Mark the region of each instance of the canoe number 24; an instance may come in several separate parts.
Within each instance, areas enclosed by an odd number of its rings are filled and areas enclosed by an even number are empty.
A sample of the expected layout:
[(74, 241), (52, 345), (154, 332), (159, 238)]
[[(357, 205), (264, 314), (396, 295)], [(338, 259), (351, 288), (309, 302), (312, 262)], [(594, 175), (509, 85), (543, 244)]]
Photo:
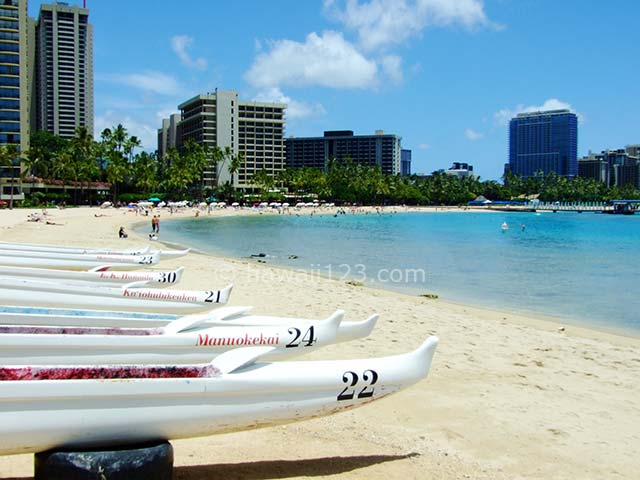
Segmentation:
[(286, 348), (295, 348), (301, 345), (308, 347), (312, 346), (313, 344), (317, 342), (317, 338), (315, 337), (315, 333), (314, 326), (310, 326), (308, 330), (303, 335), (301, 330), (297, 328), (293, 327), (288, 329), (288, 333), (294, 336), (293, 340), (286, 345)]

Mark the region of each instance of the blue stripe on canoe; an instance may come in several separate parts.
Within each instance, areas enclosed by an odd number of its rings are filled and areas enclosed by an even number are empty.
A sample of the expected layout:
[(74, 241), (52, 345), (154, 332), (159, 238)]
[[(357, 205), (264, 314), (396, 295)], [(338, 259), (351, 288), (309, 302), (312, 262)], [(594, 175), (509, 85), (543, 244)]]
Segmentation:
[(107, 317), (124, 318), (145, 319), (168, 320), (174, 320), (181, 317), (180, 315), (155, 313), (135, 312), (107, 311), (101, 311), (74, 309), (68, 309), (37, 307), (13, 306), (0, 306), (0, 313), (15, 314), (59, 315), (64, 316), (93, 317)]

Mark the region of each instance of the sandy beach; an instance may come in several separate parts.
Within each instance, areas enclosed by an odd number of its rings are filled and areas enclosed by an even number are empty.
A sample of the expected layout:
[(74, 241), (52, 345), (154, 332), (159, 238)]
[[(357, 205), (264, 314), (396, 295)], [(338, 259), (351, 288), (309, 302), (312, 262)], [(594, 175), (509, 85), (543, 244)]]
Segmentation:
[[(430, 334), (441, 338), (430, 377), (402, 393), (358, 409), (310, 421), (259, 430), (172, 442), (175, 450), (176, 480), (233, 479), (396, 479), (636, 479), (640, 470), (640, 397), (637, 383), (640, 376), (640, 339), (614, 335), (533, 318), (357, 286), (251, 261), (190, 254), (186, 257), (162, 262), (162, 268), (187, 267), (180, 288), (216, 288), (234, 282), (231, 305), (253, 305), (255, 313), (324, 318), (339, 307), (347, 311), (347, 319), (361, 320), (376, 312), (382, 316), (370, 338), (332, 346), (302, 358), (307, 360), (370, 357), (398, 354), (415, 348)], [(79, 208), (48, 211), (49, 223), (26, 221), (30, 210), (0, 210), (0, 241), (127, 248), (149, 244), (149, 240), (133, 233), (133, 225), (151, 219), (118, 209)], [(31, 479), (33, 474), (33, 455), (0, 456), (0, 479)], [(120, 225), (129, 231), (129, 238), (119, 239), (117, 233)], [(238, 214), (237, 211), (214, 211), (215, 215)], [(162, 211), (161, 222), (170, 221), (170, 213)], [(192, 209), (172, 216), (194, 216)]]

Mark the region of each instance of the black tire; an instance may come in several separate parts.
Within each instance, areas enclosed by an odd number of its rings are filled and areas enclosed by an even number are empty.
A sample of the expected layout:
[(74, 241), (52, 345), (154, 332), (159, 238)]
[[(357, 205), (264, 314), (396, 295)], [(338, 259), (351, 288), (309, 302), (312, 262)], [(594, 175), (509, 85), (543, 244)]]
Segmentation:
[(173, 447), (167, 440), (157, 443), (122, 447), (98, 450), (79, 450), (75, 451), (61, 450), (51, 450), (35, 454), (34, 473), (34, 480), (171, 480), (173, 468)]

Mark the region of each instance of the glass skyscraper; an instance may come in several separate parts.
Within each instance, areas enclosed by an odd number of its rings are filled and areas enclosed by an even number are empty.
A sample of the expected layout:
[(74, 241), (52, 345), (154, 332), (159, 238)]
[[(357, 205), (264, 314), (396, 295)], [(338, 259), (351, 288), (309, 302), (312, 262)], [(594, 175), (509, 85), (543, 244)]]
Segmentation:
[(577, 116), (569, 111), (564, 109), (539, 112), (520, 113), (510, 121), (510, 135), (509, 168), (511, 173), (525, 178), (533, 176), (540, 172), (546, 175), (552, 172), (562, 176), (573, 177), (578, 174), (577, 151)]

